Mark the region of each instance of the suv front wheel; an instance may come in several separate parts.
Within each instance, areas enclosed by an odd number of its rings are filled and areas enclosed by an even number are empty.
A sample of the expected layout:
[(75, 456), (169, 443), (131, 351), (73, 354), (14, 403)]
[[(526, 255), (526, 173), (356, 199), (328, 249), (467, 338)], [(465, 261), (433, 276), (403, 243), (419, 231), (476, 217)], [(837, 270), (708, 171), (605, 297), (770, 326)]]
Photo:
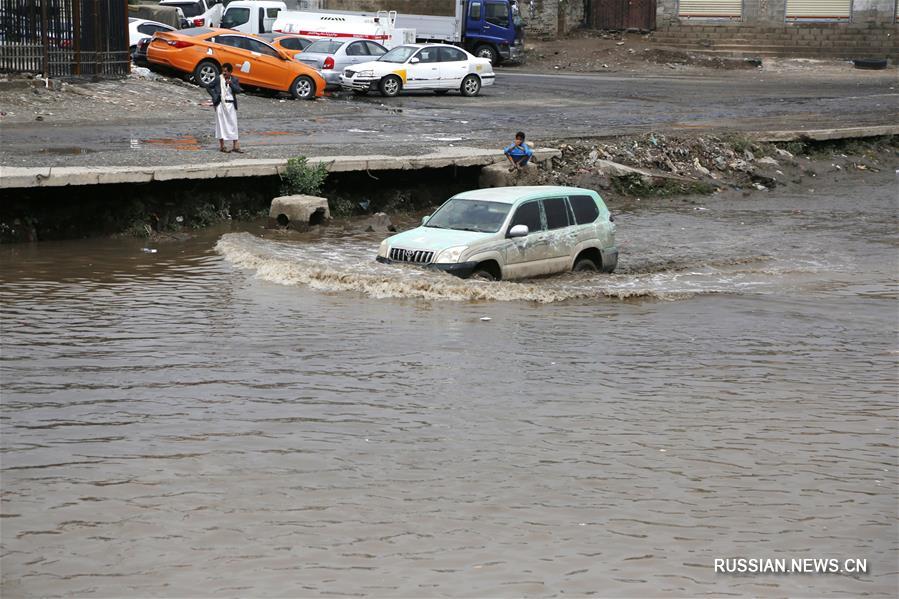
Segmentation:
[(575, 264), (572, 270), (574, 272), (594, 272), (598, 271), (598, 267), (591, 259), (587, 258), (580, 258)]

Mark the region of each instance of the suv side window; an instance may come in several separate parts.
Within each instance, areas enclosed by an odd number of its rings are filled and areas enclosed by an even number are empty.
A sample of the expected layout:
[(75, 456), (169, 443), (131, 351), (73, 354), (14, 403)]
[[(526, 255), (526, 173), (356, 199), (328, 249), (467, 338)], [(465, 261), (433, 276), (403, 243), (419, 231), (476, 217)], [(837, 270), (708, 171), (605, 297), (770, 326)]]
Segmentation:
[(531, 233), (542, 230), (542, 225), (539, 202), (537, 201), (531, 201), (519, 206), (514, 215), (510, 223), (510, 228), (521, 224), (526, 225)]
[(571, 204), (577, 224), (588, 224), (594, 222), (599, 215), (599, 210), (593, 197), (585, 195), (576, 195), (568, 197)]
[(552, 230), (562, 228), (569, 226), (568, 213), (567, 205), (564, 198), (553, 198), (543, 200), (543, 204), (547, 225), (547, 229)]

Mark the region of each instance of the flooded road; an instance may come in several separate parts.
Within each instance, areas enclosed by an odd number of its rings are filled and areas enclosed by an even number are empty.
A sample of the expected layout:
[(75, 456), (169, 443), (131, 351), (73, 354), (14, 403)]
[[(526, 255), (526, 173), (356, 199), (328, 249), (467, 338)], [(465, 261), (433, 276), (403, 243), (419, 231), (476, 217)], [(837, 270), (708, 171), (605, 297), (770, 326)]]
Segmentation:
[[(897, 588), (897, 315), (897, 179), (890, 171), (787, 191), (615, 205), (622, 254), (619, 273), (568, 275), (529, 282), (489, 284), (373, 263), (378, 237), (366, 234), (297, 240), (260, 231), (205, 232), (191, 241), (156, 244), (156, 254), (142, 252), (145, 241), (101, 240), (2, 247), (2, 596), (583, 596), (896, 596)], [(867, 574), (741, 576), (714, 573), (714, 558), (867, 558)]]

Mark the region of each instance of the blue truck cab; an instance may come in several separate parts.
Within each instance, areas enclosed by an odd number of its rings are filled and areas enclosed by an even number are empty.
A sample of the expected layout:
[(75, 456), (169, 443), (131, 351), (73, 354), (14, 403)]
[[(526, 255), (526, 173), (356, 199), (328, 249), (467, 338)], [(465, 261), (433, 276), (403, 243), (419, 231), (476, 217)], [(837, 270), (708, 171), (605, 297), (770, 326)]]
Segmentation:
[(463, 4), (465, 10), (463, 43), (465, 48), (477, 56), (489, 59), (494, 65), (505, 61), (522, 62), (524, 57), (523, 27), (517, 4), (506, 0), (469, 0)]

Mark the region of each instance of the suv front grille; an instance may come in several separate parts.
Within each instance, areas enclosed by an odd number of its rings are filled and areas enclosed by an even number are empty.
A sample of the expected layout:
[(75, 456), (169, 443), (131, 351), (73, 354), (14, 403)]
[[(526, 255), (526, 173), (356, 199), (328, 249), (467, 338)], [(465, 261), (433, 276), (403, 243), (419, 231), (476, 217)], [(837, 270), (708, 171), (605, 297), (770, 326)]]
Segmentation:
[(348, 69), (347, 68), (344, 72), (344, 76), (348, 78), (351, 78), (355, 75), (355, 71)]
[(429, 264), (431, 261), (435, 252), (423, 250), (410, 250), (399, 248), (391, 248), (389, 252), (389, 259), (393, 261), (414, 263), (421, 264)]

